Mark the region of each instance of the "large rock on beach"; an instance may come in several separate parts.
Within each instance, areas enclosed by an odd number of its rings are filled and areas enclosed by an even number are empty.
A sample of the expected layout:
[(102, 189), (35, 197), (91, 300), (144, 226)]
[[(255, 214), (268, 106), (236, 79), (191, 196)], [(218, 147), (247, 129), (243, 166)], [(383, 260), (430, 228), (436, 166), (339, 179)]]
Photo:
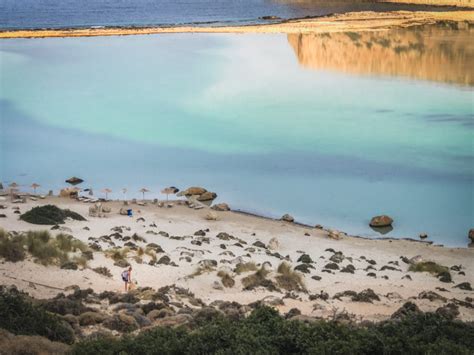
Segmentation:
[(187, 196), (185, 197), (192, 196), (201, 195), (208, 191), (207, 190), (201, 187), (191, 187), (187, 189), (178, 193), (177, 195), (180, 196)]
[(468, 237), (471, 241), (471, 243), (474, 243), (474, 228), (471, 228), (468, 233)]
[(288, 214), (284, 214), (281, 218), (282, 221), (291, 222), (289, 223), (294, 222), (294, 217)]
[(211, 207), (213, 210), (220, 211), (229, 211), (230, 209), (229, 205), (226, 203), (218, 203), (220, 204), (216, 204)]
[(372, 218), (370, 222), (370, 226), (373, 227), (379, 228), (388, 227), (392, 225), (393, 221), (394, 220), (390, 217), (386, 215), (379, 215), (381, 216), (376, 216)]
[(207, 192), (205, 192), (197, 197), (197, 200), (200, 201), (210, 201), (214, 200), (217, 196), (217, 194), (213, 192), (205, 191)]
[(75, 188), (63, 188), (65, 189), (61, 189), (59, 195), (60, 197), (73, 198), (78, 196), (78, 190)]

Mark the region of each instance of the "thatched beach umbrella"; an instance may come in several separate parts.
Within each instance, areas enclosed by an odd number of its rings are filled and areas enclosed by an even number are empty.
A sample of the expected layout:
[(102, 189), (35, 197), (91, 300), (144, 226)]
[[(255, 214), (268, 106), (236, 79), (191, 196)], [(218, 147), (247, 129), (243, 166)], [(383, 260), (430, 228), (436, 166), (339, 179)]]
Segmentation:
[(67, 183), (74, 186), (75, 185), (77, 185), (83, 182), (84, 180), (80, 178), (73, 176), (75, 177), (72, 177), (64, 181)]
[(145, 188), (142, 188), (141, 190), (140, 188), (140, 192), (142, 192), (143, 198), (144, 201), (145, 199), (145, 194), (146, 192), (150, 192), (151, 191)]
[(31, 188), (33, 188), (35, 196), (36, 194), (36, 190), (39, 186), (40, 188), (40, 185), (36, 183), (33, 183), (31, 186)]
[(104, 192), (106, 196), (105, 199), (108, 200), (108, 193), (111, 193), (112, 191), (111, 189), (107, 188), (103, 189), (102, 192)]
[(168, 198), (169, 194), (175, 194), (180, 191), (179, 190), (179, 189), (173, 186), (169, 187), (168, 187), (162, 190), (161, 191), (162, 194), (166, 194), (167, 198), (167, 202), (168, 202)]

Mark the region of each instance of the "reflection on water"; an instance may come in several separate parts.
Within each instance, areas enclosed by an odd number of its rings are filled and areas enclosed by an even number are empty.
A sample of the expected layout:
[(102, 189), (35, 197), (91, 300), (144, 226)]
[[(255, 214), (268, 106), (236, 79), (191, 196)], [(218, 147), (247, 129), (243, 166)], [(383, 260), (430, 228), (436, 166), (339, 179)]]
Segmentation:
[(473, 39), (474, 27), (467, 25), (446, 24), (438, 25), (422, 26), (410, 29), (395, 29), (387, 31), (373, 32), (354, 32), (323, 34), (288, 34), (288, 41), (293, 48), (300, 64), (307, 68), (333, 70), (349, 73), (377, 75), (402, 76), (411, 78), (466, 85), (474, 85), (474, 43)]

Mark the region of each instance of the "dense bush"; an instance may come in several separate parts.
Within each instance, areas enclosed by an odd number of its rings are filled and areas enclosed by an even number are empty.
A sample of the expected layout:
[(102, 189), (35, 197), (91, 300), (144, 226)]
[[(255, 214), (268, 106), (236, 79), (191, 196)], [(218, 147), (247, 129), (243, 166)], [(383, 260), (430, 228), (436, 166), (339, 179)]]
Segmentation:
[(74, 354), (89, 354), (93, 353), (108, 354), (202, 354), (216, 353), (223, 354), (297, 354), (301, 353), (340, 354), (468, 354), (474, 352), (474, 325), (466, 323), (451, 321), (436, 314), (417, 314), (406, 317), (400, 321), (388, 321), (366, 326), (346, 325), (334, 322), (322, 321), (307, 323), (286, 320), (271, 308), (264, 307), (256, 309), (247, 319), (233, 320), (223, 317), (211, 317), (209, 321), (192, 330), (181, 328), (156, 328), (133, 337), (128, 336), (120, 339), (106, 338), (82, 342), (75, 345)]
[(63, 224), (68, 217), (77, 220), (83, 221), (86, 219), (77, 213), (66, 209), (63, 210), (53, 205), (46, 205), (32, 208), (31, 210), (21, 215), (19, 218), (27, 222), (34, 224), (48, 225)]
[(70, 344), (74, 341), (74, 334), (70, 326), (57, 316), (50, 313), (42, 308), (31, 303), (26, 295), (14, 289), (10, 289), (0, 286), (0, 327), (14, 334), (29, 335), (36, 335), (43, 336), (53, 341), (58, 341)]

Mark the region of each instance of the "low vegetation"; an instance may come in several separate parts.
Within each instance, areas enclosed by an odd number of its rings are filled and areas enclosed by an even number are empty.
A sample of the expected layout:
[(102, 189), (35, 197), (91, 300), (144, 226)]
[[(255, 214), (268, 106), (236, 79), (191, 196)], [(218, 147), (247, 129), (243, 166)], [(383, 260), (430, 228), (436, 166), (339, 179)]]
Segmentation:
[(244, 290), (252, 290), (258, 287), (262, 287), (268, 289), (269, 291), (273, 291), (277, 289), (275, 285), (272, 280), (266, 278), (270, 272), (262, 266), (262, 267), (252, 274), (243, 278), (241, 281), (244, 288)]
[(83, 221), (87, 220), (84, 217), (77, 213), (66, 209), (61, 209), (56, 206), (52, 205), (45, 205), (32, 208), (31, 210), (21, 215), (20, 219), (33, 224), (48, 225), (64, 224), (66, 219), (69, 218), (76, 220)]
[(257, 271), (258, 269), (257, 265), (253, 262), (248, 262), (244, 263), (239, 263), (234, 270), (235, 273), (239, 274), (253, 271)]
[(39, 306), (34, 305), (25, 294), (14, 289), (10, 289), (0, 285), (0, 327), (14, 334), (20, 335), (38, 335), (43, 336), (52, 341), (58, 341), (70, 344), (74, 341), (74, 334), (72, 328), (58, 316), (51, 314)]
[(201, 264), (203, 265), (199, 265), (193, 273), (188, 276), (189, 278), (193, 278), (200, 275), (214, 271), (215, 271), (215, 268), (213, 266), (206, 264)]
[(93, 269), (91, 269), (95, 272), (104, 276), (111, 278), (112, 276), (110, 269), (109, 269), (106, 267), (97, 267)]
[(288, 291), (305, 291), (305, 288), (302, 275), (298, 271), (293, 271), (290, 265), (285, 262), (283, 262), (279, 265), (277, 270), (278, 274), (275, 278), (279, 287)]
[(440, 265), (434, 262), (430, 261), (426, 261), (410, 265), (409, 270), (409, 271), (416, 272), (428, 272), (437, 275), (443, 272), (448, 271), (449, 271), (448, 267)]
[(0, 228), (0, 258), (4, 258), (7, 262), (16, 262), (24, 260), (25, 256), (25, 252), (24, 249), (23, 244), (19, 238), (14, 238), (10, 236), (7, 232)]
[(235, 281), (230, 274), (222, 270), (217, 273), (217, 276), (221, 278), (221, 281), (224, 287), (231, 288), (235, 285)]
[(16, 262), (24, 260), (28, 254), (32, 256), (35, 262), (45, 265), (61, 265), (72, 260), (85, 268), (87, 264), (87, 259), (81, 256), (70, 255), (79, 252), (86, 252), (89, 250), (86, 244), (76, 239), (70, 235), (60, 234), (53, 238), (48, 231), (31, 231), (20, 234), (9, 234), (4, 231), (0, 231), (0, 256), (7, 261)]
[(129, 251), (130, 253), (130, 249), (127, 247), (123, 247), (125, 248), (117, 248), (109, 249), (105, 251), (105, 255), (115, 261), (115, 262), (125, 260), (128, 256)]
[[(8, 349), (24, 349), (18, 352), (10, 351), (5, 353), (57, 353), (90, 354), (283, 354), (470, 354), (474, 352), (473, 324), (454, 320), (440, 313), (426, 313), (403, 306), (404, 312), (397, 311), (397, 317), (383, 322), (359, 324), (336, 319), (328, 321), (315, 319), (310, 322), (302, 322), (280, 314), (275, 309), (256, 305), (249, 316), (236, 317), (233, 303), (229, 303), (228, 313), (207, 307), (189, 314), (191, 322), (177, 323), (175, 327), (165, 327), (157, 326), (134, 335), (126, 335), (115, 337), (101, 335), (100, 331), (87, 339), (82, 338), (83, 331), (77, 326), (86, 327), (91, 325), (119, 330), (122, 334), (138, 328), (134, 318), (121, 312), (108, 316), (84, 306), (82, 302), (89, 294), (94, 299), (93, 290), (78, 290), (67, 296), (60, 294), (53, 299), (36, 301), (14, 288), (0, 287), (0, 335), (9, 339), (0, 339), (0, 352), (4, 353)], [(136, 303), (140, 300), (131, 294), (106, 292), (98, 296), (102, 299), (108, 297), (110, 304)], [(151, 302), (146, 313), (160, 310), (159, 303)], [(74, 344), (70, 347), (46, 343), (46, 338), (52, 341)], [(75, 323), (76, 339), (73, 330), (62, 318)], [(170, 319), (176, 320), (176, 315), (169, 315)], [(10, 334), (20, 335), (11, 342), (14, 337)], [(161, 290), (163, 296), (168, 291)], [(184, 292), (175, 288), (176, 292)]]
[(387, 354), (468, 354), (474, 351), (473, 325), (449, 320), (439, 315), (431, 313), (410, 315), (399, 321), (389, 321), (362, 326), (342, 324), (332, 321), (317, 321), (310, 323), (286, 320), (271, 308), (262, 307), (255, 309), (249, 317), (238, 320), (222, 316), (212, 317), (207, 321), (202, 321), (197, 328), (190, 331), (184, 327), (172, 328), (157, 327), (133, 337), (129, 336), (118, 339), (103, 338), (77, 343), (73, 348), (73, 354), (230, 354)]
[(434, 262), (430, 261), (426, 261), (410, 265), (409, 271), (416, 272), (428, 272), (438, 277), (440, 281), (445, 282), (451, 282), (452, 280), (450, 272), (448, 267), (440, 265)]

